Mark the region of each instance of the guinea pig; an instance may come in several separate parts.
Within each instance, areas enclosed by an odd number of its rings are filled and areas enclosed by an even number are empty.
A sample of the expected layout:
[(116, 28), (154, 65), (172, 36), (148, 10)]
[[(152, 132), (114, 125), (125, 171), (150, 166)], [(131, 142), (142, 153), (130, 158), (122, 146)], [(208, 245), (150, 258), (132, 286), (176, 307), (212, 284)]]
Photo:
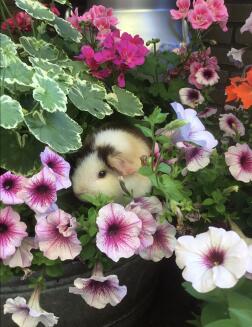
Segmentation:
[(123, 200), (123, 196), (124, 192), (121, 187), (120, 182), (121, 175), (128, 191), (132, 192), (134, 197), (140, 197), (150, 192), (151, 188), (151, 183), (148, 178), (138, 173), (139, 168), (142, 166), (142, 158), (151, 155), (151, 142), (138, 130), (131, 127), (114, 127), (108, 126), (87, 137), (84, 147), (84, 155), (77, 166), (73, 173), (72, 178), (73, 191), (77, 197), (86, 194), (96, 195), (102, 193), (113, 198), (119, 202)]

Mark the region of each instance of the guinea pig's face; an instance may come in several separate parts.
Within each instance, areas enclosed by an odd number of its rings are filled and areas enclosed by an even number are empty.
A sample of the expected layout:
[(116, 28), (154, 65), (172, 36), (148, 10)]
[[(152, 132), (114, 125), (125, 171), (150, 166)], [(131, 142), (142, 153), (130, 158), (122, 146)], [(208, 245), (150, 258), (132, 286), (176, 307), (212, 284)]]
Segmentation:
[(74, 172), (72, 179), (73, 190), (75, 194), (79, 197), (84, 194), (90, 194), (95, 195), (101, 193), (111, 197), (117, 197), (122, 194), (122, 190), (118, 178), (118, 174), (114, 171), (107, 167), (104, 161), (99, 158), (97, 152), (93, 152), (86, 156)]

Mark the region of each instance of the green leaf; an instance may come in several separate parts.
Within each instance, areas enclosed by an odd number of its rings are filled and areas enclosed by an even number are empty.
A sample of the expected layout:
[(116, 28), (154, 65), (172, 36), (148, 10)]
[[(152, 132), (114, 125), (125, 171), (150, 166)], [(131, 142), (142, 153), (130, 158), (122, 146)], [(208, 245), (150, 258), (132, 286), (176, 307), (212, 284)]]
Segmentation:
[(145, 136), (151, 138), (153, 137), (152, 132), (152, 130), (151, 129), (139, 124), (135, 124), (136, 127), (140, 129)]
[(236, 322), (230, 319), (221, 319), (223, 320), (219, 320), (208, 324), (203, 327), (242, 327), (238, 325), (237, 326)]
[(150, 176), (154, 174), (152, 169), (150, 169), (152, 168), (148, 166), (144, 166), (139, 169), (139, 173), (144, 176)]
[(67, 98), (65, 94), (55, 81), (49, 77), (44, 74), (41, 69), (41, 74), (35, 73), (33, 77), (33, 83), (34, 87), (33, 94), (34, 99), (38, 101), (43, 109), (49, 112), (54, 112), (59, 111), (66, 112), (67, 108), (66, 106), (67, 102)]
[(202, 205), (209, 206), (214, 204), (215, 203), (213, 199), (209, 198), (205, 199), (202, 203)]
[(173, 79), (170, 84), (168, 90), (167, 94), (167, 98), (168, 98), (172, 101), (179, 101), (179, 90), (182, 88), (187, 86), (187, 85), (186, 81), (178, 78), (177, 79)]
[(226, 301), (226, 297), (224, 292), (220, 289), (214, 289), (213, 291), (206, 293), (200, 293), (195, 290), (189, 282), (185, 282), (181, 284), (189, 294), (195, 298), (199, 300), (203, 300), (209, 302), (214, 302), (219, 303), (224, 302)]
[(150, 117), (145, 117), (145, 120), (150, 122), (150, 123), (154, 125), (163, 123), (167, 118), (168, 114), (169, 113), (163, 113), (161, 112), (161, 108), (157, 107), (156, 107), (153, 112), (148, 116)]
[(49, 9), (38, 1), (36, 0), (15, 0), (16, 6), (24, 10), (30, 15), (35, 18), (41, 20), (53, 21), (55, 16)]
[(165, 173), (166, 174), (170, 174), (171, 170), (171, 168), (168, 164), (161, 162), (158, 167), (158, 171), (161, 172)]
[(38, 39), (34, 37), (29, 37), (21, 36), (19, 40), (21, 44), (25, 50), (27, 52), (32, 56), (38, 58), (46, 59), (50, 61), (53, 61), (58, 59), (59, 55), (59, 50), (53, 45), (41, 39)]
[(135, 116), (139, 116), (143, 115), (143, 106), (141, 102), (138, 97), (137, 97), (132, 93), (124, 89), (120, 88), (117, 86), (113, 86), (112, 89), (114, 93), (112, 93), (108, 94), (106, 98), (107, 102), (111, 104), (117, 111), (125, 115), (134, 117)]
[(90, 237), (89, 235), (85, 234), (86, 235), (82, 235), (79, 239), (82, 245), (83, 246), (84, 246), (89, 243), (91, 238)]
[(35, 116), (31, 113), (25, 116), (25, 121), (31, 133), (40, 141), (49, 145), (53, 149), (57, 152), (62, 153), (66, 153), (72, 150), (78, 150), (81, 146), (81, 139), (80, 135), (82, 132), (82, 128), (73, 120), (69, 116), (62, 112), (56, 112), (52, 113), (44, 112), (43, 115), (44, 122), (39, 119), (39, 117)]
[(11, 129), (16, 127), (22, 120), (23, 122), (23, 115), (22, 108), (18, 101), (17, 101), (6, 95), (2, 95), (0, 98), (0, 126), (1, 126), (7, 129)]
[(17, 53), (15, 44), (7, 35), (0, 33), (0, 45), (1, 43), (0, 52), (0, 67), (7, 67), (12, 63), (10, 62), (15, 61), (16, 57), (16, 53)]
[(55, 19), (51, 22), (48, 23), (53, 26), (58, 34), (63, 38), (67, 40), (71, 40), (78, 43), (81, 41), (82, 37), (81, 33), (75, 28), (71, 25), (71, 23), (59, 17), (55, 16)]
[(55, 264), (51, 266), (47, 266), (46, 269), (46, 274), (51, 277), (59, 277), (63, 275), (64, 273), (63, 267), (62, 263), (57, 263), (59, 264)]
[(162, 189), (167, 197), (174, 200), (179, 201), (183, 199), (184, 199), (183, 191), (183, 187), (182, 183), (178, 180), (176, 180), (172, 179), (169, 175), (163, 175), (160, 177), (160, 181), (162, 184)]
[(1, 152), (0, 159), (0, 166), (5, 169), (11, 171), (15, 173), (24, 175), (28, 175), (34, 171), (35, 167), (39, 167), (39, 155), (43, 149), (43, 145), (39, 142), (31, 135), (26, 135), (25, 142), (22, 147), (20, 145), (18, 141), (17, 135), (15, 132), (7, 130), (0, 128), (0, 148)]
[(229, 312), (232, 319), (238, 323), (236, 324), (240, 327), (249, 327), (252, 322), (252, 299), (249, 298), (236, 292), (231, 292), (227, 294), (229, 306)]
[(79, 110), (88, 112), (99, 119), (103, 119), (106, 115), (110, 115), (113, 112), (110, 106), (104, 101), (106, 94), (105, 88), (97, 84), (89, 83), (91, 82), (85, 81), (77, 80), (74, 84), (70, 91), (68, 96), (71, 101)]
[(59, 3), (63, 5), (67, 3), (66, 2), (69, 0), (54, 0), (54, 1)]
[(203, 308), (201, 314), (201, 322), (204, 327), (206, 325), (217, 320), (230, 318), (229, 317), (227, 309), (227, 304), (225, 303), (207, 303)]
[(8, 67), (0, 69), (0, 72), (3, 77), (4, 75), (4, 82), (11, 85), (16, 83), (20, 85), (23, 85), (30, 86), (32, 82), (33, 71), (32, 67), (31, 67), (27, 65), (18, 58), (15, 58), (17, 59), (8, 66)]

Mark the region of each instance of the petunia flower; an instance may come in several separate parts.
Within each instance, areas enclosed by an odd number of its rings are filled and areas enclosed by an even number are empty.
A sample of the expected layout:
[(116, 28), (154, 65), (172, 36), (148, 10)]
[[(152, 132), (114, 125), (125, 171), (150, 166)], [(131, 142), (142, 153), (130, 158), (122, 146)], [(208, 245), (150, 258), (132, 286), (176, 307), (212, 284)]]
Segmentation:
[(31, 252), (30, 251), (37, 248), (37, 245), (33, 237), (27, 237), (25, 238), (24, 238), (21, 244), (16, 250), (14, 254), (10, 256), (3, 260), (3, 263), (8, 266), (12, 268), (17, 267), (25, 268), (26, 267), (30, 267), (32, 262), (33, 256)]
[(152, 196), (148, 197), (142, 197), (134, 198), (132, 202), (127, 206), (134, 210), (135, 207), (139, 207), (148, 211), (155, 217), (158, 216), (156, 217), (160, 216), (163, 211), (163, 207), (161, 201), (155, 196)]
[(97, 309), (102, 309), (108, 304), (115, 306), (120, 303), (127, 293), (127, 286), (120, 286), (118, 278), (116, 275), (103, 276), (102, 271), (96, 268), (90, 278), (79, 278), (75, 279), (74, 284), (75, 287), (70, 287), (69, 292), (74, 294), (81, 295), (81, 296), (89, 306), (91, 306)]
[(14, 254), (17, 246), (18, 248), (21, 244), (22, 240), (28, 235), (26, 231), (27, 225), (20, 221), (20, 217), (18, 213), (14, 211), (10, 206), (0, 210), (0, 259), (5, 259)]
[(210, 158), (212, 150), (208, 150), (208, 149), (192, 145), (188, 143), (184, 142), (180, 142), (176, 144), (179, 148), (183, 149), (184, 153), (185, 153), (186, 165), (187, 170), (190, 171), (195, 172), (206, 167), (210, 162)]
[(224, 131), (226, 136), (233, 136), (237, 135), (244, 136), (245, 134), (245, 128), (243, 124), (236, 116), (231, 113), (227, 114), (224, 114), (220, 116), (219, 121), (219, 126), (222, 131)]
[(198, 90), (190, 88), (182, 88), (179, 90), (179, 94), (182, 104), (188, 105), (189, 107), (194, 108), (200, 104), (204, 102), (204, 98)]
[(22, 176), (15, 175), (8, 171), (0, 176), (0, 201), (7, 205), (11, 205), (20, 204), (24, 202), (20, 195), (20, 191), (21, 191), (26, 181), (26, 179)]
[(183, 269), (183, 274), (184, 279), (192, 283), (193, 288), (202, 293), (208, 292), (217, 287), (224, 288), (232, 288), (246, 272), (248, 251), (246, 243), (240, 238), (238, 234), (233, 231), (226, 231), (221, 228), (210, 227), (207, 232), (196, 235), (196, 237), (190, 236), (183, 236), (178, 238), (175, 252), (176, 258), (176, 262), (180, 269)]
[(170, 13), (173, 19), (178, 20), (182, 19), (187, 17), (189, 11), (190, 5), (190, 0), (177, 0), (176, 3), (177, 8), (178, 6), (178, 10), (173, 10), (175, 9), (170, 10)]
[(56, 178), (56, 184), (57, 190), (59, 190), (63, 188), (68, 188), (71, 186), (71, 182), (69, 177), (70, 169), (70, 164), (66, 161), (60, 156), (54, 152), (48, 147), (46, 147), (44, 151), (40, 154), (41, 161), (43, 165), (44, 166), (50, 169), (51, 173), (52, 172)]
[(38, 243), (39, 249), (43, 252), (44, 256), (52, 260), (59, 258), (63, 261), (69, 259), (73, 259), (80, 254), (82, 248), (80, 242), (77, 237), (76, 228), (77, 226), (76, 219), (67, 213), (59, 209), (47, 215), (47, 217), (40, 217), (35, 228), (36, 234), (36, 239)]
[(131, 209), (130, 205), (126, 207), (126, 210), (128, 210), (135, 213), (142, 223), (142, 226), (141, 231), (139, 235), (140, 242), (140, 246), (137, 250), (137, 253), (138, 252), (153, 244), (153, 235), (156, 231), (157, 225), (156, 221), (151, 213), (145, 209), (144, 209), (139, 206), (132, 208)]
[(217, 83), (218, 83), (219, 77), (219, 76), (215, 70), (209, 67), (203, 67), (205, 68), (200, 68), (195, 75), (195, 76), (197, 83), (198, 83), (205, 86), (211, 86)]
[(152, 245), (140, 251), (139, 250), (139, 254), (143, 259), (147, 260), (151, 260), (155, 262), (157, 262), (164, 258), (170, 258), (172, 255), (175, 248), (176, 243), (176, 239), (175, 237), (176, 231), (175, 227), (167, 222), (158, 225), (156, 231), (153, 235), (154, 240)]
[(182, 105), (174, 101), (171, 105), (177, 115), (178, 119), (186, 120), (188, 123), (180, 128), (176, 131), (173, 138), (175, 143), (185, 141), (194, 143), (200, 146), (209, 150), (214, 148), (219, 143), (210, 132), (206, 131), (204, 126), (201, 122), (197, 116), (197, 112), (192, 109), (184, 109)]
[(237, 49), (233, 48), (231, 48), (231, 49), (227, 54), (227, 56), (230, 62), (234, 64), (236, 67), (241, 68), (242, 68), (244, 64), (243, 65), (242, 57), (246, 50), (246, 48)]
[(200, 118), (207, 118), (215, 114), (216, 114), (217, 110), (217, 108), (210, 107), (206, 107), (203, 111), (199, 112), (198, 112), (197, 116)]
[(250, 16), (246, 19), (245, 24), (241, 27), (240, 32), (243, 33), (246, 31), (250, 32), (251, 34), (252, 32), (252, 12), (251, 10)]
[(4, 314), (8, 313), (12, 314), (12, 320), (20, 327), (36, 327), (40, 323), (47, 327), (51, 327), (57, 324), (59, 318), (54, 315), (53, 313), (49, 313), (44, 310), (40, 307), (39, 299), (40, 295), (40, 289), (36, 288), (30, 298), (27, 305), (25, 298), (19, 296), (13, 299), (8, 298), (4, 306)]
[(139, 234), (140, 234), (142, 226), (141, 220), (137, 216), (135, 213), (131, 212), (125, 210), (123, 206), (115, 203), (110, 203), (99, 210), (98, 216), (96, 221), (98, 226), (99, 231), (96, 236), (96, 244), (100, 251), (104, 253), (111, 259), (116, 262), (121, 258), (128, 258), (134, 255), (135, 251), (139, 248), (140, 244)]
[(225, 153), (225, 157), (226, 163), (229, 167), (229, 170), (231, 174), (236, 180), (241, 181), (247, 183), (251, 181), (252, 181), (252, 151), (248, 145), (246, 144), (236, 144), (236, 146), (232, 146), (227, 149), (229, 150)]
[(45, 167), (40, 172), (29, 179), (22, 192), (22, 197), (27, 205), (33, 210), (37, 213), (43, 213), (47, 212), (52, 205), (56, 202), (57, 198), (56, 178), (49, 168)]

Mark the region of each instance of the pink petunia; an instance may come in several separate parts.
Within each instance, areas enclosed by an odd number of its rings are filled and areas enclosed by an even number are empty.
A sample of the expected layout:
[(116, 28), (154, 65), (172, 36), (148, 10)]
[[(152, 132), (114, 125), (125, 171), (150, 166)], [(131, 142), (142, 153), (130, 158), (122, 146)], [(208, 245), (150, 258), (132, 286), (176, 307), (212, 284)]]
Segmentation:
[(201, 104), (204, 102), (204, 98), (202, 95), (198, 90), (190, 88), (182, 88), (179, 90), (179, 94), (182, 104), (188, 105), (190, 108), (194, 108), (200, 104)]
[(140, 207), (141, 208), (148, 211), (149, 212), (155, 217), (157, 217), (161, 215), (163, 211), (163, 207), (162, 204), (159, 199), (155, 196), (152, 196), (148, 197), (144, 197), (134, 198), (134, 199), (129, 205), (130, 208)]
[(197, 171), (206, 167), (210, 162), (210, 156), (212, 151), (211, 149), (209, 150), (204, 148), (191, 145), (188, 145), (190, 146), (184, 148), (186, 163), (186, 167), (188, 171), (196, 172)]
[(214, 21), (213, 16), (210, 10), (206, 4), (207, 3), (201, 2), (199, 4), (195, 3), (194, 6), (193, 10), (190, 10), (188, 14), (188, 20), (191, 24), (193, 29), (200, 30), (205, 30), (209, 28), (209, 27), (213, 22)]
[(200, 68), (195, 75), (196, 81), (199, 84), (206, 86), (211, 86), (217, 83), (218, 83), (219, 77), (219, 76), (215, 70), (209, 67), (203, 67), (205, 68)]
[(70, 169), (70, 164), (66, 161), (60, 156), (51, 150), (50, 148), (46, 147), (44, 151), (40, 154), (41, 161), (44, 167), (45, 167), (49, 168), (56, 178), (56, 186), (57, 190), (59, 190), (63, 188), (68, 188), (71, 186), (71, 182), (69, 177)]
[(190, 0), (177, 0), (176, 3), (178, 10), (173, 10), (175, 9), (170, 10), (170, 13), (173, 19), (178, 20), (186, 18), (188, 14), (190, 6)]
[(0, 176), (0, 201), (7, 205), (11, 205), (20, 204), (24, 202), (20, 195), (20, 191), (21, 191), (26, 181), (26, 179), (25, 178), (21, 176), (15, 175), (8, 171)]
[(219, 121), (219, 126), (222, 131), (224, 131), (226, 136), (234, 136), (238, 135), (243, 136), (245, 135), (245, 128), (243, 124), (236, 116), (231, 113), (227, 114), (224, 114), (220, 116)]
[(68, 292), (75, 294), (80, 295), (85, 301), (88, 305), (97, 309), (102, 309), (108, 304), (115, 306), (120, 303), (127, 293), (127, 286), (120, 286), (118, 278), (116, 275), (103, 276), (102, 270), (95, 269), (91, 277), (89, 278), (79, 278), (75, 279), (74, 284), (75, 287), (70, 287)]
[(20, 217), (18, 213), (14, 211), (11, 207), (6, 207), (0, 211), (0, 259), (5, 259), (14, 254), (17, 246), (18, 248), (21, 244), (22, 240), (28, 235), (26, 231), (27, 225), (20, 221)]
[(246, 144), (236, 144), (236, 146), (232, 146), (227, 149), (229, 150), (225, 153), (225, 157), (226, 163), (229, 167), (229, 170), (231, 174), (236, 180), (241, 181), (247, 183), (251, 181), (252, 181), (252, 151), (248, 145)]
[(13, 255), (3, 260), (4, 265), (7, 265), (12, 268), (15, 267), (22, 267), (20, 268), (30, 267), (32, 262), (33, 256), (31, 252), (30, 251), (37, 248), (37, 244), (34, 239), (35, 238), (29, 237), (25, 237), (27, 238), (24, 238), (20, 246), (18, 247)]
[(151, 261), (157, 262), (164, 258), (170, 258), (172, 255), (175, 248), (176, 243), (176, 239), (175, 237), (176, 231), (175, 227), (167, 222), (158, 225), (156, 231), (153, 236), (154, 240), (152, 245), (140, 251), (139, 250), (139, 254), (143, 259), (148, 260), (153, 260)]
[(141, 243), (139, 237), (141, 231), (142, 225), (141, 221), (134, 212), (130, 212), (125, 210), (123, 206), (115, 203), (112, 203), (105, 206), (99, 210), (98, 216), (96, 221), (98, 226), (99, 231), (96, 236), (96, 244), (100, 251), (104, 253), (111, 259), (116, 262), (121, 258), (128, 258), (134, 255), (135, 252), (139, 247)]
[(39, 219), (35, 228), (36, 234), (36, 239), (38, 243), (39, 249), (43, 252), (44, 256), (52, 260), (59, 258), (63, 261), (69, 259), (73, 259), (80, 254), (82, 248), (80, 242), (77, 237), (76, 228), (77, 226), (76, 219), (69, 214), (59, 209), (49, 214), (46, 218), (42, 217)]
[(22, 191), (22, 197), (27, 205), (33, 210), (37, 213), (44, 213), (48, 211), (52, 205), (56, 202), (57, 198), (56, 178), (49, 168), (45, 167), (37, 174), (30, 178), (25, 186)]
[(217, 110), (217, 108), (210, 107), (206, 107), (203, 111), (198, 112), (197, 116), (200, 118), (207, 118), (215, 114), (216, 114)]

